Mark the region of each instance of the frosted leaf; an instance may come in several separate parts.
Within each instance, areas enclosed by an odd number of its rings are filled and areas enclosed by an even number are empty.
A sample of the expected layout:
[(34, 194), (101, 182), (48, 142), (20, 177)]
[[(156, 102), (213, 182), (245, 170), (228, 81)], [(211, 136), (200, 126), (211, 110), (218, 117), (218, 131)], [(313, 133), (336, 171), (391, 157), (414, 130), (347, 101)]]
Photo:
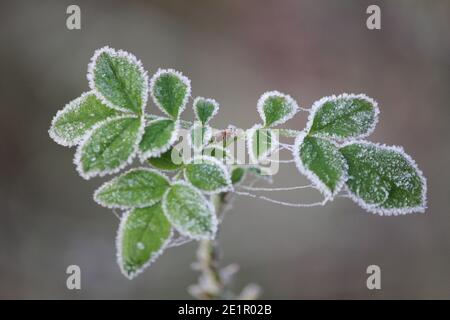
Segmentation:
[(246, 169), (243, 167), (238, 166), (234, 166), (231, 171), (231, 181), (233, 185), (236, 185), (242, 182), (245, 178), (246, 173)]
[(78, 144), (92, 127), (98, 123), (103, 121), (111, 117), (119, 115), (118, 112), (107, 107), (98, 100), (92, 92), (84, 93), (78, 98), (67, 104), (63, 109), (59, 111), (53, 119), (49, 133), (50, 137), (59, 144), (70, 147)]
[(121, 116), (115, 118), (109, 119), (96, 125), (84, 138), (78, 147), (75, 155), (74, 162), (79, 173), (83, 178), (88, 179), (95, 176), (103, 176), (107, 174), (111, 174), (119, 171), (132, 161), (136, 153), (138, 145), (143, 133), (143, 119), (132, 116)]
[(309, 134), (320, 137), (325, 137), (337, 139), (343, 141), (352, 138), (360, 138), (365, 137), (371, 134), (375, 128), (378, 118), (379, 110), (376, 101), (362, 94), (357, 95), (353, 94), (340, 94), (342, 95), (326, 97), (314, 103), (309, 116), (307, 127)]
[(394, 215), (411, 213), (416, 212), (424, 212), (426, 208), (426, 181), (423, 175), (412, 158), (404, 152), (402, 148), (398, 147), (390, 147), (364, 141), (349, 142), (340, 149), (348, 164), (348, 179), (346, 183), (351, 197), (355, 202), (368, 211), (382, 215)]
[(161, 202), (149, 207), (132, 209), (122, 216), (116, 240), (117, 254), (118, 263), (122, 272), (127, 278), (131, 280), (139, 274), (159, 257), (170, 241), (172, 234), (171, 225), (164, 214), (161, 207)]
[(175, 142), (177, 140), (179, 131), (179, 122), (169, 119), (158, 119), (150, 122), (146, 127), (141, 141), (139, 145), (139, 150), (141, 162), (150, 157), (156, 157), (168, 150)]
[(264, 123), (264, 127), (272, 127), (284, 123), (290, 119), (296, 114), (298, 110), (298, 106), (295, 100), (291, 96), (281, 93), (277, 91), (271, 91), (263, 94), (258, 101), (257, 105), (257, 109)]
[(165, 192), (162, 203), (164, 213), (175, 229), (182, 235), (195, 239), (213, 239), (217, 231), (217, 218), (213, 206), (196, 188), (182, 181), (179, 181), (174, 183), (170, 189)]
[(142, 114), (147, 102), (148, 94), (148, 76), (141, 63), (135, 56), (127, 52), (121, 50), (117, 50), (107, 47), (103, 47), (95, 52), (88, 67), (88, 78), (90, 87), (104, 104), (114, 109), (126, 112), (132, 112), (138, 114)]
[(209, 99), (201, 97), (197, 97), (194, 101), (193, 103), (193, 107), (196, 118), (204, 125), (208, 123), (217, 113), (219, 109), (219, 105), (217, 101), (213, 99)]
[[(163, 170), (171, 171), (180, 169), (183, 167), (183, 163), (181, 162), (182, 156), (179, 150), (175, 149), (171, 147), (170, 149), (158, 156), (149, 158), (148, 161), (151, 165), (158, 169)], [(173, 156), (173, 152), (177, 152), (178, 154), (176, 158), (178, 160), (174, 162), (172, 156)], [(176, 162), (180, 160), (180, 163)]]
[(204, 125), (200, 122), (196, 122), (192, 127), (188, 135), (188, 140), (191, 146), (194, 150), (195, 151), (199, 151), (201, 150), (208, 144), (212, 137), (212, 129), (209, 125)]
[(347, 165), (345, 159), (339, 151), (338, 146), (334, 143), (328, 140), (310, 136), (303, 133), (296, 138), (294, 149), (294, 157), (297, 168), (303, 174), (323, 193), (326, 198), (333, 198), (341, 189), (346, 179)]
[(159, 69), (156, 74), (152, 78), (150, 84), (150, 90), (154, 103), (165, 113), (172, 118), (177, 119), (185, 107), (190, 96), (191, 92), (190, 80), (181, 73), (172, 69)]
[(246, 131), (247, 148), (250, 160), (254, 164), (263, 161), (277, 148), (278, 144), (274, 131), (270, 129), (266, 129), (262, 127), (263, 126), (258, 124), (249, 129)]
[(110, 208), (116, 208), (127, 209), (137, 207), (142, 207), (151, 206), (162, 199), (163, 195), (170, 185), (170, 183), (167, 177), (153, 170), (145, 168), (132, 169), (104, 184), (94, 193), (94, 200), (101, 205)]
[(198, 189), (208, 194), (218, 193), (228, 191), (232, 188), (231, 177), (225, 165), (214, 157), (199, 156), (193, 159), (185, 166), (184, 173), (185, 179)]

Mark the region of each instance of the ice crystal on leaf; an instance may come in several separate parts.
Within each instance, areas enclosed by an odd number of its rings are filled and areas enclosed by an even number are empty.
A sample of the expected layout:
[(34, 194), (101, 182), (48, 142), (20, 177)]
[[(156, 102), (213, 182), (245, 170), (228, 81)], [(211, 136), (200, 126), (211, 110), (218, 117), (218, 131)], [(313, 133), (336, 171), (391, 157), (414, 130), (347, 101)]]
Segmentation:
[(204, 125), (208, 124), (209, 121), (216, 115), (219, 110), (219, 104), (213, 99), (209, 99), (201, 97), (196, 97), (193, 103), (194, 112), (197, 119), (198, 120)]
[(161, 200), (165, 192), (169, 187), (170, 183), (167, 177), (153, 170), (146, 168), (132, 169), (125, 173), (115, 178), (101, 186), (94, 194), (94, 198), (96, 202), (105, 207), (127, 209), (129, 208), (150, 206)]
[(164, 212), (167, 217), (176, 230), (181, 234), (196, 239), (213, 239), (217, 230), (217, 218), (213, 207), (209, 201), (205, 198), (199, 190), (183, 182), (180, 181), (173, 184), (171, 188), (166, 191), (162, 203)]
[(348, 179), (346, 183), (350, 192), (352, 199), (368, 211), (382, 215), (392, 215), (405, 214), (415, 212), (424, 212), (426, 205), (426, 181), (422, 173), (410, 156), (405, 153), (402, 148), (385, 146), (363, 141), (351, 142), (341, 148), (341, 152), (344, 156), (348, 164)]
[(52, 121), (52, 124), (49, 133), (53, 140), (61, 145), (70, 147), (78, 144), (89, 131), (93, 127), (97, 124), (111, 117), (119, 115), (117, 111), (107, 107), (91, 92), (81, 94), (83, 95), (67, 104), (63, 109), (58, 112)]
[(159, 256), (170, 241), (172, 234), (172, 230), (171, 225), (164, 214), (160, 202), (152, 206), (143, 208), (136, 208), (127, 212), (122, 216), (117, 236), (116, 244), (117, 248), (117, 257), (118, 263), (122, 272), (127, 278), (132, 279), (140, 273), (154, 261)]
[[(181, 73), (172, 69), (159, 69), (149, 82), (141, 63), (133, 54), (105, 47), (96, 51), (88, 67), (89, 91), (67, 104), (52, 120), (49, 134), (52, 139), (63, 146), (77, 146), (74, 162), (79, 173), (85, 179), (120, 172), (139, 154), (141, 162), (154, 168), (142, 167), (128, 170), (100, 186), (94, 193), (94, 201), (107, 208), (128, 210), (122, 215), (116, 239), (118, 265), (127, 278), (132, 279), (146, 268), (167, 248), (194, 240), (215, 239), (219, 224), (223, 219), (233, 195), (246, 196), (275, 204), (300, 208), (322, 206), (344, 192), (366, 211), (382, 215), (395, 215), (426, 211), (426, 179), (412, 158), (399, 147), (390, 147), (361, 140), (371, 134), (377, 124), (379, 112), (377, 102), (363, 94), (344, 94), (319, 99), (310, 109), (300, 108), (291, 96), (275, 91), (265, 92), (258, 101), (257, 106), (262, 122), (247, 130), (240, 130), (231, 125), (224, 129), (213, 129), (209, 123), (219, 110), (218, 101), (197, 96), (192, 105), (195, 115), (194, 121), (186, 121), (180, 118), (191, 96), (191, 81)], [(265, 187), (253, 186), (258, 181), (272, 182), (271, 168), (265, 164), (296, 163), (299, 172), (311, 180), (312, 184), (289, 187)], [(286, 192), (307, 188), (317, 189), (325, 196), (322, 201), (310, 203), (291, 203), (248, 192)], [(310, 112), (305, 130), (273, 127), (284, 124), (300, 110)], [(164, 113), (165, 117), (145, 112), (149, 89), (154, 103)], [(234, 150), (235, 146), (246, 145), (250, 163), (239, 158), (240, 149)], [(294, 159), (273, 159), (284, 151), (288, 150)], [(181, 136), (188, 141), (187, 148), (175, 144)], [(294, 145), (278, 138), (295, 138)], [(172, 240), (173, 230), (177, 232), (177, 238)], [(181, 128), (188, 131), (188, 137), (184, 136)], [(169, 171), (170, 179), (161, 171)]]

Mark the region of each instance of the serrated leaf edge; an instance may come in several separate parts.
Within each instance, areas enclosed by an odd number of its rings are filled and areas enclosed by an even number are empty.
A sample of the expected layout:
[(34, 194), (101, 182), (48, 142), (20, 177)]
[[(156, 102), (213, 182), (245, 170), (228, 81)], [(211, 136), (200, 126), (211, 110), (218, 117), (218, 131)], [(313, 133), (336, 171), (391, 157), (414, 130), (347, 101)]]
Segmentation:
[[(168, 120), (174, 121), (174, 129), (170, 138), (165, 145), (157, 149), (151, 149), (144, 152), (142, 152), (139, 148), (139, 158), (142, 164), (144, 162), (149, 158), (154, 157), (158, 157), (163, 153), (170, 149), (171, 146), (177, 141), (179, 132), (180, 130), (180, 121), (178, 120), (174, 120), (166, 118), (159, 118), (148, 122), (147, 126), (159, 121), (163, 121)], [(144, 127), (144, 131), (145, 133), (145, 129)]]
[(265, 125), (266, 125), (266, 116), (264, 112), (264, 104), (267, 99), (271, 97), (281, 97), (286, 99), (287, 103), (292, 106), (292, 110), (287, 114), (283, 117), (269, 125), (272, 127), (285, 123), (289, 120), (298, 112), (299, 108), (297, 103), (290, 95), (279, 92), (279, 91), (274, 90), (272, 91), (268, 91), (262, 94), (259, 99), (257, 103), (257, 110), (259, 114)]
[(167, 195), (171, 189), (170, 187), (165, 193), (162, 200), (162, 208), (164, 213), (169, 221), (176, 230), (182, 235), (190, 238), (196, 240), (210, 240), (214, 239), (217, 232), (218, 226), (218, 221), (214, 206), (211, 203), (202, 193), (199, 189), (193, 186), (185, 181), (179, 181), (172, 183), (172, 186), (181, 185), (189, 187), (193, 189), (206, 204), (211, 212), (212, 218), (212, 227), (211, 234), (207, 236), (195, 235), (191, 233), (184, 230), (179, 230), (175, 225), (168, 213), (169, 210), (167, 209), (166, 202)]
[(415, 160), (404, 151), (403, 147), (399, 146), (389, 146), (385, 144), (382, 144), (371, 142), (364, 140), (355, 140), (353, 141), (349, 141), (341, 145), (340, 148), (346, 147), (346, 146), (354, 144), (361, 144), (365, 145), (372, 146), (385, 150), (392, 151), (396, 152), (402, 155), (406, 160), (416, 171), (422, 183), (422, 190), (421, 199), (422, 205), (414, 207), (400, 208), (387, 209), (376, 207), (382, 204), (369, 204), (355, 194), (346, 186), (346, 189), (350, 198), (357, 204), (361, 207), (369, 212), (383, 216), (391, 216), (404, 215), (412, 213), (425, 213), (427, 206), (427, 181), (423, 173), (419, 168)]
[(165, 114), (172, 119), (174, 117), (168, 113), (162, 106), (155, 97), (153, 88), (154, 88), (156, 82), (159, 77), (165, 74), (169, 74), (174, 75), (180, 79), (187, 87), (185, 96), (179, 109), (177, 119), (178, 119), (186, 107), (188, 101), (191, 96), (191, 83), (188, 77), (184, 76), (182, 72), (171, 69), (163, 69), (159, 68), (155, 74), (154, 74), (150, 80), (150, 84), (149, 88), (151, 97), (156, 106)]
[(219, 109), (219, 104), (215, 99), (198, 96), (198, 97), (195, 98), (193, 102), (193, 109), (196, 119), (201, 122), (201, 121), (198, 114), (197, 105), (200, 100), (202, 100), (212, 104), (214, 107), (214, 109), (212, 113), (209, 117), (205, 122), (204, 125), (205, 125), (218, 113)]
[[(144, 116), (139, 117), (130, 113), (129, 115), (123, 115), (111, 118), (110, 118), (95, 125), (91, 129), (84, 137), (82, 141), (79, 144), (76, 150), (73, 162), (79, 175), (86, 180), (96, 176), (102, 177), (106, 175), (117, 173), (127, 166), (131, 164), (138, 151), (138, 146), (144, 132), (145, 126)], [(105, 171), (96, 170), (89, 172), (84, 172), (82, 165), (81, 158), (82, 154), (82, 150), (84, 146), (89, 140), (94, 133), (101, 127), (106, 124), (113, 121), (128, 118), (140, 119), (140, 125), (135, 143), (134, 144), (134, 149), (126, 161), (125, 161), (118, 167), (111, 170), (103, 170)]]
[[(55, 125), (59, 118), (68, 112), (72, 111), (77, 108), (86, 100), (89, 95), (93, 94), (92, 90), (87, 92), (84, 92), (78, 97), (66, 104), (63, 108), (58, 111), (51, 121), (51, 125), (48, 131), (50, 137), (58, 144), (67, 147), (72, 147), (77, 145), (83, 138), (83, 136), (79, 137), (80, 138), (73, 140), (75, 141), (70, 141), (61, 137), (57, 135), (54, 129)], [(89, 132), (92, 128), (88, 130)], [(85, 135), (88, 133), (86, 131)]]
[[(301, 132), (296, 138), (294, 144), (293, 152), (293, 156), (297, 169), (310, 180), (313, 184), (324, 196), (328, 200), (332, 200), (339, 193), (348, 177), (347, 174), (348, 166), (345, 160), (344, 163), (344, 171), (342, 176), (337, 183), (334, 192), (328, 186), (324, 184), (318, 176), (312, 171), (307, 168), (303, 163), (301, 159), (299, 151), (300, 147), (303, 142), (305, 137), (307, 136), (307, 132)], [(326, 140), (336, 146), (339, 151), (339, 146), (334, 142), (330, 140)], [(321, 137), (314, 137), (317, 138)]]
[(379, 120), (379, 113), (380, 113), (377, 101), (371, 98), (364, 94), (343, 93), (339, 95), (333, 95), (324, 97), (314, 102), (310, 110), (310, 112), (305, 129), (306, 132), (309, 132), (313, 124), (314, 118), (317, 112), (325, 103), (339, 99), (361, 99), (366, 101), (373, 105), (374, 109), (374, 120), (371, 126), (365, 133), (359, 134), (355, 134), (344, 138), (333, 134), (315, 133), (311, 135), (321, 138), (329, 138), (334, 139), (340, 142), (352, 141), (356, 139), (361, 139), (367, 137), (373, 133)]
[(143, 83), (141, 99), (142, 100), (141, 113), (144, 114), (148, 99), (148, 76), (147, 72), (143, 67), (142, 62), (138, 59), (132, 54), (126, 51), (122, 50), (117, 50), (112, 48), (108, 46), (103, 47), (95, 51), (88, 66), (87, 79), (90, 87), (99, 100), (107, 106), (113, 109), (127, 113), (135, 114), (132, 110), (116, 105), (111, 102), (99, 91), (97, 89), (95, 85), (95, 76), (94, 72), (97, 60), (102, 53), (107, 53), (114, 57), (118, 57), (127, 59), (131, 63), (137, 65), (140, 72), (143, 76)]
[(183, 169), (183, 175), (188, 184), (197, 189), (201, 192), (208, 195), (216, 194), (218, 193), (232, 191), (233, 187), (230, 173), (226, 166), (219, 160), (213, 157), (209, 156), (205, 156), (201, 155), (202, 156), (196, 156), (189, 160), (186, 165), (192, 164), (196, 162), (209, 162), (219, 167), (223, 174), (225, 178), (227, 185), (221, 188), (218, 188), (214, 190), (209, 191), (201, 189), (193, 185), (189, 180), (186, 174), (186, 168)]
[(122, 214), (120, 221), (119, 226), (116, 237), (116, 256), (117, 262), (122, 273), (127, 279), (132, 280), (140, 274), (154, 262), (164, 251), (167, 247), (171, 240), (173, 236), (173, 228), (170, 229), (170, 233), (168, 237), (159, 250), (153, 253), (147, 262), (143, 266), (132, 273), (128, 274), (124, 268), (123, 263), (122, 248), (122, 244), (124, 229), (126, 225), (127, 220), (134, 209), (130, 209)]
[(94, 191), (93, 198), (94, 201), (101, 206), (111, 209), (119, 209), (126, 210), (134, 208), (143, 208), (147, 207), (152, 206), (162, 200), (158, 200), (144, 205), (137, 206), (135, 205), (131, 206), (117, 205), (112, 205), (104, 202), (97, 198), (98, 195), (103, 189), (108, 187), (117, 182), (121, 178), (126, 175), (132, 172), (139, 171), (144, 171), (151, 172), (157, 174), (165, 179), (168, 183), (168, 187), (170, 187), (171, 183), (170, 179), (164, 174), (154, 169), (146, 167), (136, 167), (138, 168), (133, 168), (123, 173), (104, 183)]

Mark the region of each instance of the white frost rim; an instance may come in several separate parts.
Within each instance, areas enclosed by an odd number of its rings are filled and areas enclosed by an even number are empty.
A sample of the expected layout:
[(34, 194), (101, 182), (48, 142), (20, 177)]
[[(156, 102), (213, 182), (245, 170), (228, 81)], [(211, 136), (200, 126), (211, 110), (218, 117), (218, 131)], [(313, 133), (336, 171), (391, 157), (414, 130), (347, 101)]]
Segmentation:
[(154, 169), (146, 167), (136, 167), (138, 168), (133, 168), (123, 173), (119, 176), (115, 177), (109, 181), (106, 182), (99, 187), (95, 190), (93, 196), (93, 200), (98, 204), (104, 207), (111, 209), (119, 209), (126, 210), (134, 208), (142, 208), (152, 206), (162, 199), (152, 201), (141, 205), (128, 205), (130, 206), (123, 205), (119, 205), (111, 204), (104, 202), (97, 198), (98, 194), (104, 190), (102, 189), (108, 188), (126, 175), (132, 172), (139, 171), (145, 171), (153, 173), (159, 175), (167, 181), (170, 187), (171, 182), (169, 178), (164, 174)]
[(189, 160), (186, 164), (187, 165), (198, 163), (209, 163), (216, 166), (221, 170), (224, 177), (226, 181), (227, 185), (213, 190), (204, 190), (199, 188), (191, 183), (186, 173), (186, 168), (183, 169), (183, 175), (186, 181), (188, 181), (190, 185), (198, 189), (205, 194), (209, 195), (224, 192), (232, 191), (233, 187), (231, 179), (231, 175), (226, 166), (219, 160), (213, 157), (209, 156), (202, 155), (200, 156), (196, 156)]
[(197, 119), (201, 122), (200, 117), (199, 119), (197, 104), (201, 101), (203, 101), (212, 104), (214, 108), (212, 113), (211, 114), (206, 120), (204, 124), (206, 125), (218, 112), (219, 110), (219, 103), (215, 100), (210, 98), (206, 98), (199, 96), (200, 97), (196, 97), (193, 102), (193, 108), (196, 119)]
[(362, 140), (357, 140), (355, 141), (350, 141), (342, 145), (341, 148), (353, 144), (361, 144), (371, 146), (385, 150), (396, 152), (403, 156), (406, 160), (416, 171), (422, 183), (422, 191), (421, 198), (422, 205), (414, 207), (398, 208), (393, 208), (389, 209), (383, 208), (379, 208), (380, 204), (367, 204), (364, 200), (354, 193), (347, 187), (348, 194), (352, 200), (364, 209), (372, 213), (377, 214), (381, 216), (392, 216), (403, 215), (411, 213), (424, 213), (427, 207), (427, 182), (425, 177), (422, 172), (418, 167), (417, 163), (407, 154), (401, 146), (388, 146), (384, 144), (375, 143)]
[[(170, 149), (171, 146), (177, 141), (180, 128), (180, 122), (179, 120), (175, 120), (164, 118), (159, 118), (161, 119), (156, 119), (149, 122), (147, 125), (148, 126), (160, 121), (165, 121), (169, 120), (174, 122), (174, 129), (172, 132), (172, 134), (167, 142), (162, 146), (158, 148), (150, 149), (143, 152), (139, 149), (139, 156), (141, 163), (145, 162), (148, 158), (154, 157), (158, 157), (163, 153)], [(145, 133), (145, 128), (144, 131)]]
[(310, 110), (307, 123), (305, 128), (305, 132), (309, 132), (312, 126), (315, 116), (318, 111), (325, 103), (339, 99), (359, 99), (364, 100), (374, 106), (374, 120), (371, 125), (367, 130), (367, 131), (360, 134), (354, 134), (350, 136), (346, 137), (342, 137), (334, 134), (326, 134), (314, 133), (314, 136), (327, 138), (332, 138), (337, 140), (341, 142), (346, 142), (351, 140), (364, 138), (368, 136), (373, 133), (378, 122), (379, 118), (379, 110), (378, 103), (373, 99), (364, 94), (350, 94), (344, 93), (337, 96), (335, 95), (324, 97), (314, 102)]
[[(332, 200), (338, 193), (342, 188), (347, 179), (347, 173), (348, 167), (346, 161), (345, 164), (344, 172), (343, 174), (337, 183), (334, 191), (332, 192), (328, 186), (324, 184), (316, 174), (305, 166), (301, 159), (299, 150), (302, 143), (307, 135), (307, 132), (302, 132), (296, 137), (293, 149), (293, 155), (296, 166), (298, 170), (310, 180), (313, 184), (324, 196), (326, 200)], [(332, 143), (339, 149), (339, 147), (334, 141), (326, 140)]]
[[(56, 123), (60, 118), (60, 117), (64, 115), (68, 112), (72, 111), (78, 108), (87, 99), (89, 95), (93, 94), (95, 93), (91, 92), (86, 92), (82, 93), (79, 97), (71, 101), (65, 105), (63, 109), (59, 110), (53, 118), (51, 124), (50, 128), (48, 131), (50, 137), (58, 144), (67, 147), (72, 147), (78, 144), (83, 138), (83, 136), (76, 138), (72, 140), (67, 139), (58, 135), (54, 129)], [(91, 127), (87, 132), (92, 129)]]
[(123, 108), (125, 107), (118, 106), (109, 101), (96, 87), (95, 82), (95, 72), (94, 72), (97, 60), (102, 53), (106, 53), (114, 57), (125, 58), (129, 62), (136, 65), (143, 78), (141, 99), (142, 103), (141, 108), (141, 113), (144, 114), (148, 98), (148, 76), (147, 71), (145, 71), (142, 65), (142, 62), (138, 59), (132, 54), (126, 51), (122, 50), (117, 51), (109, 46), (106, 46), (95, 51), (88, 66), (88, 70), (87, 77), (89, 85), (91, 89), (99, 99), (102, 102), (107, 106), (113, 109), (128, 113), (134, 113), (131, 109)]
[[(78, 146), (76, 151), (75, 156), (73, 161), (76, 167), (77, 172), (79, 173), (81, 177), (87, 180), (93, 177), (98, 176), (102, 177), (106, 175), (116, 173), (122, 170), (123, 168), (132, 163), (132, 161), (137, 153), (139, 144), (140, 141), (144, 132), (145, 125), (144, 116), (139, 117), (132, 115), (123, 115), (108, 119), (99, 123), (95, 125), (91, 129), (88, 134), (85, 135), (83, 139)], [(125, 118), (140, 119), (140, 126), (138, 130), (132, 151), (127, 159), (121, 163), (118, 167), (106, 170), (93, 170), (86, 173), (82, 167), (82, 163), (81, 159), (83, 151), (85, 145), (96, 131), (105, 125), (109, 124), (111, 122), (123, 119), (127, 119)]]
[(202, 192), (190, 184), (184, 181), (177, 181), (172, 184), (172, 187), (177, 185), (181, 185), (189, 188), (195, 192), (203, 202), (203, 203), (211, 217), (211, 233), (206, 235), (202, 235), (194, 234), (186, 230), (176, 222), (172, 218), (170, 213), (167, 207), (167, 196), (172, 188), (169, 188), (165, 193), (162, 200), (162, 208), (165, 215), (174, 228), (183, 236), (185, 236), (195, 240), (210, 240), (214, 239), (217, 232), (218, 226), (218, 220), (216, 215), (214, 206), (206, 198), (202, 193)]
[(140, 274), (147, 268), (162, 254), (169, 244), (173, 236), (173, 230), (171, 227), (169, 235), (165, 241), (164, 241), (159, 250), (151, 254), (149, 260), (141, 267), (135, 271), (131, 273), (127, 273), (124, 268), (123, 259), (123, 254), (122, 247), (123, 235), (126, 224), (129, 217), (133, 212), (134, 209), (130, 209), (132, 210), (127, 211), (122, 215), (119, 226), (116, 238), (116, 249), (117, 255), (116, 253), (117, 262), (123, 275), (130, 280), (134, 279), (134, 278)]
[(266, 116), (264, 110), (264, 105), (267, 99), (271, 97), (280, 97), (285, 99), (287, 104), (291, 108), (290, 112), (283, 117), (271, 124), (270, 125), (271, 127), (279, 125), (284, 123), (289, 120), (298, 112), (299, 108), (297, 103), (290, 95), (286, 94), (280, 92), (275, 90), (276, 91), (269, 91), (262, 94), (257, 103), (257, 110), (265, 125), (266, 123)]
[(183, 75), (182, 72), (171, 69), (158, 69), (156, 73), (152, 77), (150, 80), (150, 93), (154, 103), (163, 113), (172, 118), (173, 116), (168, 113), (163, 107), (158, 100), (154, 94), (154, 87), (157, 79), (163, 75), (168, 74), (173, 75), (179, 78), (181, 82), (186, 85), (186, 93), (184, 97), (178, 112), (177, 119), (179, 117), (186, 107), (188, 101), (191, 95), (191, 86), (190, 79)]

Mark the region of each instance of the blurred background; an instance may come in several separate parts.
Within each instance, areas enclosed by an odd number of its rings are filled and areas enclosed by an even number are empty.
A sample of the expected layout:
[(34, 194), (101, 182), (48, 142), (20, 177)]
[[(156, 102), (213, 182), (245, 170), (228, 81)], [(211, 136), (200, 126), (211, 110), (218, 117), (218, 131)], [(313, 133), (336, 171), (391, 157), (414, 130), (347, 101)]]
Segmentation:
[[(378, 101), (381, 109), (380, 122), (370, 140), (404, 146), (428, 178), (428, 209), (426, 213), (397, 217), (381, 217), (367, 213), (348, 199), (337, 199), (323, 207), (303, 209), (284, 207), (252, 199), (239, 198), (223, 224), (220, 237), (223, 253), (223, 264), (237, 262), (241, 269), (234, 283), (235, 290), (252, 281), (263, 288), (263, 299), (348, 298), (450, 298), (450, 171), (449, 123), (450, 117), (450, 1), (325, 1), (321, 0), (223, 1), (10, 1), (0, 3), (0, 298), (88, 298), (163, 299), (190, 298), (185, 288), (197, 280), (198, 274), (189, 268), (195, 257), (196, 243), (168, 250), (151, 268), (131, 282), (122, 276), (116, 263), (114, 242), (118, 221), (111, 211), (94, 204), (92, 193), (105, 179), (82, 180), (72, 164), (74, 149), (63, 148), (52, 141), (47, 133), (52, 117), (68, 102), (87, 90), (86, 69), (94, 50), (105, 45), (135, 53), (151, 75), (160, 67), (178, 68), (192, 80), (193, 95), (213, 97), (221, 103), (221, 111), (212, 124), (222, 129), (230, 123), (246, 129), (260, 120), (256, 111), (257, 98), (265, 91), (275, 89), (291, 94), (305, 108), (323, 96), (345, 92), (365, 93)], [(273, 185), (291, 186), (307, 183), (293, 166), (284, 166)], [(80, 265), (82, 273), (82, 290), (69, 291), (66, 287), (66, 267), (72, 264)], [(366, 267), (372, 264), (381, 266), (382, 290), (369, 291), (366, 287)], [(75, 3), (81, 7), (81, 30), (66, 30), (66, 7)], [(300, 191), (272, 195), (282, 200), (311, 202), (320, 198), (316, 191)], [(381, 30), (368, 31), (366, 9), (372, 3), (381, 7)], [(291, 128), (303, 129), (307, 114), (301, 113), (286, 125)], [(186, 120), (193, 117), (190, 109), (184, 115)], [(149, 110), (157, 109), (150, 101)]]

